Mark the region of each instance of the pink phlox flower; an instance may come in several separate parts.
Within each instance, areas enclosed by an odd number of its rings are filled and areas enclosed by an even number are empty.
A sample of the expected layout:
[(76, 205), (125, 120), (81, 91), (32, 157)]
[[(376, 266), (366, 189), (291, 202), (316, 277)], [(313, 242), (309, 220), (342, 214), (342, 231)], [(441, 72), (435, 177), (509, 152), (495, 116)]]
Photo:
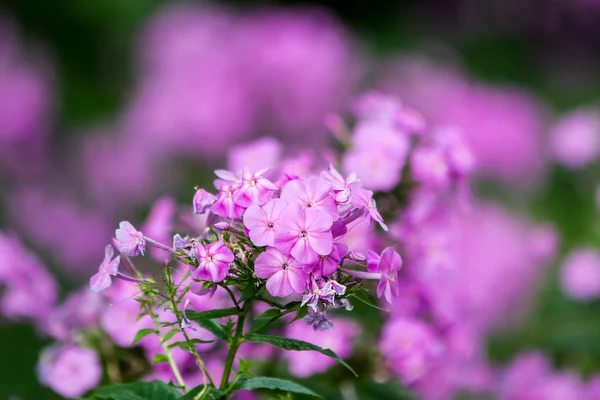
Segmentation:
[(388, 227), (384, 222), (382, 217), (378, 210), (374, 199), (373, 198), (373, 192), (363, 188), (359, 182), (354, 182), (349, 185), (352, 194), (351, 203), (354, 207), (364, 210), (364, 218), (368, 225), (372, 220), (376, 221), (384, 231), (388, 231)]
[(292, 257), (283, 254), (275, 248), (269, 247), (266, 251), (260, 254), (257, 258), (254, 265), (256, 276), (262, 279), (267, 279), (266, 287), (270, 294), (277, 297), (284, 297), (290, 295), (295, 292), (300, 294), (305, 290), (307, 283), (307, 276), (299, 262)]
[(287, 206), (286, 202), (280, 199), (272, 199), (261, 207), (256, 204), (251, 205), (245, 212), (243, 216), (244, 225), (248, 230), (248, 235), (252, 241), (257, 246), (274, 246), (275, 234), (279, 226), (279, 217)]
[(453, 176), (457, 178), (462, 178), (468, 175), (475, 169), (476, 163), (475, 156), (466, 142), (460, 129), (453, 127), (442, 127), (435, 130), (433, 134), (433, 139), (437, 145), (441, 147)]
[(323, 277), (328, 276), (334, 273), (337, 269), (342, 258), (347, 254), (348, 250), (347, 246), (339, 243), (334, 243), (330, 254), (323, 256), (324, 255), (319, 256), (318, 260), (315, 264), (309, 265), (305, 265), (304, 268), (305, 272), (314, 274), (317, 277)]
[(223, 241), (219, 240), (219, 241), (211, 243), (205, 247), (199, 244), (197, 247), (197, 252), (199, 265), (192, 273), (193, 279), (221, 282), (227, 275), (229, 271), (229, 266), (234, 260), (234, 256), (230, 249), (225, 245)]
[(331, 184), (321, 177), (313, 177), (303, 180), (293, 180), (289, 182), (284, 186), (281, 194), (281, 198), (291, 204), (298, 204), (306, 208), (318, 210), (326, 213), (331, 217), (333, 221), (337, 220), (339, 216), (335, 200), (332, 194), (332, 188)]
[(402, 267), (403, 261), (399, 254), (391, 247), (387, 247), (382, 253), (377, 267), (381, 275), (380, 283), (377, 288), (377, 294), (379, 298), (384, 297), (389, 304), (392, 304), (393, 298), (398, 296), (400, 290), (398, 282), (398, 272)]
[(351, 192), (348, 185), (353, 182), (357, 180), (356, 174), (352, 173), (345, 179), (343, 177), (335, 168), (331, 163), (328, 170), (321, 172), (321, 176), (330, 183), (333, 190), (336, 203), (341, 204), (345, 204), (349, 202), (351, 196)]
[(449, 163), (444, 153), (444, 149), (439, 146), (433, 145), (425, 145), (415, 149), (412, 155), (410, 165), (412, 177), (418, 182), (425, 186), (436, 188), (445, 188), (450, 184), (451, 170)]
[(410, 134), (421, 134), (427, 128), (427, 124), (423, 115), (417, 111), (411, 108), (404, 106), (398, 111), (395, 117), (395, 121), (398, 127), (403, 131)]
[(235, 195), (242, 185), (239, 183), (224, 183), (220, 186), (220, 190), (216, 200), (210, 209), (212, 213), (220, 217), (234, 219), (238, 218), (245, 212), (245, 208), (237, 204), (234, 200)]
[(333, 223), (332, 218), (324, 212), (313, 208), (305, 208), (297, 204), (290, 204), (283, 212), (280, 217), (279, 222), (280, 226), (275, 235), (275, 247), (280, 251), (286, 254), (290, 254), (299, 262), (303, 264), (312, 264), (318, 261), (319, 255), (327, 255), (332, 252), (333, 244), (333, 237), (330, 229)]
[(110, 287), (112, 283), (111, 276), (117, 276), (120, 259), (120, 255), (112, 259), (114, 252), (113, 246), (109, 245), (105, 246), (105, 254), (104, 259), (100, 265), (97, 273), (90, 278), (90, 289), (95, 292), (101, 291)]
[(331, 306), (335, 306), (335, 298), (336, 292), (333, 288), (333, 285), (328, 281), (322, 279), (316, 280), (314, 275), (311, 275), (308, 293), (303, 295), (301, 306), (306, 305), (311, 308), (316, 312), (318, 309), (319, 303), (326, 303)]
[(120, 246), (118, 250), (125, 255), (132, 257), (133, 256), (144, 255), (146, 244), (143, 234), (135, 229), (132, 224), (127, 221), (123, 221), (119, 224), (119, 228), (115, 232), (115, 236)]
[(193, 198), (193, 209), (195, 214), (203, 214), (210, 209), (217, 199), (216, 196), (200, 188), (196, 192)]
[(270, 170), (268, 168), (262, 169), (257, 172), (253, 173), (247, 168), (244, 168), (242, 175), (242, 184), (235, 194), (234, 199), (235, 203), (243, 207), (248, 207), (253, 204), (260, 206), (268, 202), (276, 191), (279, 190), (277, 186), (267, 179), (262, 176)]

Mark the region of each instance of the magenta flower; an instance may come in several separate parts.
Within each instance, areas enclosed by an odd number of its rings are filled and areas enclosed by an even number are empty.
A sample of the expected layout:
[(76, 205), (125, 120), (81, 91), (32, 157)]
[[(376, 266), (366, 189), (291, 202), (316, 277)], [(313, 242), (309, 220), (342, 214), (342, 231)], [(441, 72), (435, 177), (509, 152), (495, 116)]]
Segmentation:
[(302, 266), (298, 261), (291, 257), (283, 254), (275, 248), (270, 247), (258, 256), (254, 265), (256, 275), (262, 279), (267, 279), (266, 287), (270, 294), (277, 297), (284, 297), (290, 295), (295, 292), (300, 294), (305, 290), (307, 283), (307, 276), (304, 272)]
[(238, 183), (224, 183), (220, 186), (220, 190), (217, 199), (211, 208), (211, 212), (220, 217), (234, 219), (239, 218), (244, 212), (244, 208), (234, 202), (234, 197), (236, 193), (242, 185)]
[(353, 182), (349, 187), (352, 193), (351, 204), (358, 209), (362, 209), (365, 211), (364, 216), (367, 223), (370, 224), (371, 219), (379, 223), (379, 224), (384, 231), (388, 231), (387, 225), (385, 224), (381, 215), (377, 209), (375, 201), (373, 199), (373, 192), (362, 188), (360, 182)]
[(118, 250), (125, 255), (132, 256), (144, 255), (146, 244), (143, 234), (135, 229), (132, 224), (127, 221), (122, 221), (119, 225), (119, 229), (116, 230), (115, 234), (116, 238), (120, 245)]
[(192, 274), (195, 279), (218, 282), (222, 281), (227, 275), (229, 271), (229, 265), (234, 261), (234, 256), (230, 249), (220, 240), (219, 241), (211, 243), (205, 247), (199, 244), (196, 248), (199, 265), (193, 272)]
[(391, 247), (387, 247), (382, 253), (378, 265), (378, 269), (381, 274), (380, 282), (377, 288), (377, 294), (379, 298), (384, 297), (389, 304), (392, 304), (393, 298), (398, 296), (400, 291), (398, 283), (398, 272), (401, 268), (403, 263), (402, 259), (398, 253)]
[(96, 353), (92, 350), (72, 345), (66, 345), (62, 347), (51, 347), (47, 348), (42, 352), (38, 366), (38, 376), (41, 382), (65, 398), (74, 398), (82, 395), (99, 384), (102, 376), (102, 369), (100, 361)]
[(285, 254), (290, 254), (299, 262), (303, 264), (312, 264), (318, 261), (320, 255), (326, 256), (332, 251), (333, 243), (333, 237), (330, 229), (333, 223), (332, 218), (324, 212), (316, 209), (310, 208), (306, 209), (296, 204), (290, 204), (282, 213), (279, 220), (279, 229), (275, 235), (275, 247)]
[(193, 207), (194, 213), (199, 214), (204, 214), (214, 204), (217, 199), (214, 195), (208, 192), (203, 189), (198, 189), (195, 194), (193, 198)]
[(347, 254), (348, 250), (347, 246), (339, 243), (334, 243), (331, 251), (329, 255), (319, 257), (317, 262), (311, 265), (304, 265), (304, 272), (311, 273), (317, 277), (321, 277), (328, 276), (334, 273), (337, 269), (342, 258)]
[(334, 167), (331, 163), (328, 170), (321, 172), (321, 176), (330, 183), (335, 194), (335, 201), (339, 204), (345, 204), (349, 202), (351, 194), (349, 184), (357, 180), (356, 175), (351, 173), (345, 180), (343, 177)]
[(249, 207), (244, 214), (243, 218), (245, 227), (250, 231), (248, 235), (256, 246), (274, 246), (275, 233), (278, 228), (280, 215), (287, 206), (285, 201), (278, 199), (273, 199), (261, 207), (255, 204)]
[(118, 268), (120, 261), (120, 255), (112, 259), (114, 252), (112, 245), (107, 245), (105, 248), (105, 255), (104, 259), (99, 267), (98, 272), (90, 278), (90, 289), (95, 292), (101, 291), (111, 286), (112, 282), (110, 276), (116, 276), (118, 272)]
[(326, 180), (320, 177), (314, 177), (303, 180), (293, 180), (289, 182), (284, 186), (281, 194), (281, 198), (291, 204), (298, 204), (304, 207), (319, 210), (328, 214), (335, 222), (339, 217), (337, 207), (332, 192), (332, 187)]
[(242, 176), (242, 184), (239, 190), (235, 193), (234, 202), (240, 206), (244, 207), (248, 207), (253, 204), (259, 205), (263, 205), (269, 201), (273, 195), (278, 189), (278, 187), (267, 179), (262, 176), (268, 172), (268, 167), (252, 174), (248, 168), (244, 168)]

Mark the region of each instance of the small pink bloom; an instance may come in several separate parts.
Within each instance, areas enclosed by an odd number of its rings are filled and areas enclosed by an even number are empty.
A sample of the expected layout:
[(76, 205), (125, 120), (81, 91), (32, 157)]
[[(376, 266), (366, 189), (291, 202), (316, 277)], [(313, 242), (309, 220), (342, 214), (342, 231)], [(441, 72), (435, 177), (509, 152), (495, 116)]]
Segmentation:
[(211, 243), (205, 247), (199, 244), (196, 248), (197, 256), (200, 265), (194, 270), (192, 274), (195, 279), (218, 282), (222, 281), (227, 275), (229, 271), (229, 265), (234, 261), (234, 256), (230, 249), (220, 240), (219, 241)]
[(256, 246), (274, 246), (275, 233), (279, 225), (279, 217), (288, 204), (284, 201), (279, 199), (273, 199), (261, 207), (255, 204), (249, 207), (244, 214), (243, 218), (245, 227), (249, 230), (249, 237)]
[(111, 286), (112, 282), (110, 276), (116, 276), (118, 272), (118, 268), (120, 260), (120, 255), (113, 259), (114, 251), (112, 245), (107, 245), (105, 248), (105, 255), (104, 259), (99, 268), (97, 273), (90, 278), (90, 289), (95, 292), (101, 291)]
[(262, 176), (268, 172), (268, 169), (264, 169), (252, 174), (248, 168), (244, 168), (242, 176), (242, 185), (236, 193), (234, 197), (235, 203), (243, 207), (248, 207), (253, 204), (259, 205), (263, 205), (269, 201), (273, 195), (279, 188), (267, 179)]
[(329, 255), (323, 256), (324, 255), (319, 256), (318, 260), (315, 264), (309, 265), (304, 266), (304, 272), (315, 274), (315, 277), (323, 277), (328, 276), (334, 273), (337, 269), (342, 258), (347, 254), (348, 250), (347, 246), (339, 243), (334, 243), (332, 250)]
[(99, 384), (102, 376), (102, 368), (97, 354), (92, 350), (74, 346), (68, 345), (63, 347), (51, 347), (44, 350), (41, 355), (40, 361), (38, 365), (38, 375), (41, 382), (49, 387), (62, 396), (68, 398), (74, 398), (82, 395)]
[(378, 263), (378, 269), (381, 274), (380, 282), (377, 288), (377, 294), (379, 298), (384, 297), (389, 304), (392, 304), (393, 298), (399, 295), (398, 272), (401, 268), (403, 263), (401, 256), (391, 247), (388, 247), (382, 252), (381, 257)]
[(120, 244), (119, 251), (125, 255), (132, 257), (133, 256), (144, 255), (146, 244), (143, 234), (135, 229), (132, 224), (127, 221), (122, 221), (119, 225), (119, 229), (116, 230), (115, 235), (117, 240)]
[(293, 180), (289, 182), (284, 186), (281, 194), (281, 198), (291, 204), (298, 204), (304, 207), (319, 210), (328, 214), (335, 222), (339, 217), (337, 207), (334, 199), (332, 195), (332, 187), (326, 180), (320, 177), (312, 177), (304, 180)]
[(321, 172), (321, 176), (330, 183), (335, 194), (335, 201), (339, 204), (346, 204), (350, 200), (351, 192), (349, 188), (349, 184), (357, 180), (356, 175), (351, 173), (345, 180), (343, 177), (334, 167), (331, 163), (328, 170)]
[(282, 213), (279, 220), (280, 226), (275, 235), (275, 247), (280, 251), (286, 254), (290, 254), (299, 262), (303, 264), (311, 264), (317, 261), (319, 255), (327, 255), (332, 251), (333, 239), (330, 229), (333, 223), (331, 217), (323, 211), (311, 208), (304, 208), (297, 204), (290, 204)]
[(208, 192), (203, 189), (198, 189), (195, 194), (193, 200), (193, 209), (195, 214), (203, 214), (210, 209), (217, 199), (214, 195)]
[(352, 194), (351, 204), (356, 208), (365, 210), (364, 216), (367, 223), (370, 225), (371, 219), (377, 222), (384, 231), (388, 231), (387, 225), (383, 222), (383, 218), (377, 209), (375, 201), (373, 199), (373, 192), (362, 188), (360, 182), (354, 182), (349, 186)]
[(255, 262), (255, 272), (258, 277), (264, 279), (268, 279), (266, 287), (270, 294), (277, 297), (284, 297), (290, 295), (295, 292), (302, 293), (306, 287), (307, 276), (304, 272), (302, 266), (298, 261), (291, 257), (283, 254), (274, 248), (268, 248), (265, 252), (261, 253), (257, 258)]
[(223, 183), (220, 187), (220, 191), (215, 202), (211, 208), (211, 212), (220, 217), (234, 219), (239, 218), (244, 212), (244, 208), (234, 202), (234, 196), (241, 186), (239, 183)]
[(564, 291), (571, 298), (581, 301), (589, 301), (600, 297), (600, 253), (594, 249), (590, 248), (578, 248), (568, 255), (562, 267), (561, 274), (561, 284)]

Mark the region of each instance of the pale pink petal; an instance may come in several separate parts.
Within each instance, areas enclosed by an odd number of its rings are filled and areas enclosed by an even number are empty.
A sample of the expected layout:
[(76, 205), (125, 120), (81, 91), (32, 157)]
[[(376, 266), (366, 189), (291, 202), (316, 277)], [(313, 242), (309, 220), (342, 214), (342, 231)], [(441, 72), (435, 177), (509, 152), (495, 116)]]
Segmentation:
[(275, 230), (269, 227), (265, 225), (266, 226), (259, 226), (254, 228), (249, 232), (249, 236), (253, 243), (257, 246), (274, 246)]
[(118, 256), (106, 265), (106, 272), (112, 276), (116, 276), (118, 272), (118, 269), (120, 261), (120, 256)]
[(282, 269), (282, 265), (286, 262), (285, 256), (284, 256), (277, 250), (273, 248), (268, 248), (267, 250), (259, 255), (255, 261), (254, 266), (255, 273), (258, 278), (264, 279), (269, 278)]
[(99, 292), (111, 286), (112, 282), (110, 276), (105, 272), (98, 272), (90, 278), (90, 289), (95, 292)]
[(330, 254), (332, 250), (333, 244), (333, 237), (330, 231), (323, 232), (316, 232), (310, 233), (307, 238), (311, 248), (318, 254), (325, 256)]
[[(268, 222), (266, 213), (266, 209), (264, 210), (259, 206), (255, 205), (251, 205), (245, 212), (243, 216), (243, 221), (245, 227), (251, 230), (259, 226), (267, 225)], [(264, 206), (267, 207), (269, 203)]]
[(114, 254), (114, 250), (112, 246), (111, 245), (107, 245), (105, 248), (105, 255), (102, 264), (107, 264), (112, 258)]
[(304, 205), (308, 204), (309, 200), (306, 189), (303, 181), (297, 180), (292, 180), (285, 185), (282, 191), (281, 195), (281, 199), (289, 203), (298, 203)]
[(291, 254), (299, 263), (304, 264), (310, 264), (314, 263), (318, 260), (318, 256), (309, 244), (307, 238), (300, 238), (291, 250)]
[(289, 204), (285, 209), (280, 216), (280, 229), (284, 231), (295, 231), (299, 232), (304, 230), (305, 224), (305, 213), (304, 208), (297, 204)]
[(293, 290), (288, 280), (287, 272), (281, 269), (269, 278), (266, 284), (266, 288), (271, 295), (278, 297), (284, 297), (292, 294)]
[(300, 238), (299, 231), (285, 231), (280, 228), (275, 234), (275, 238), (274, 242), (276, 248), (280, 251), (285, 254), (289, 254), (297, 242)]
[(287, 277), (291, 287), (296, 293), (302, 293), (306, 289), (308, 276), (304, 272), (302, 268), (294, 268), (290, 267), (284, 272), (287, 272)]
[(330, 215), (322, 211), (314, 209), (305, 209), (305, 215), (306, 221), (305, 226), (307, 231), (312, 232), (319, 232), (329, 230), (333, 224), (333, 220)]
[(318, 202), (326, 198), (330, 194), (331, 188), (331, 184), (324, 179), (320, 177), (313, 177), (305, 180), (304, 181), (305, 190), (308, 195), (309, 199), (314, 202)]
[(284, 200), (278, 199), (273, 199), (263, 206), (263, 209), (267, 217), (268, 221), (274, 222), (279, 220), (280, 216), (287, 206), (287, 204)]

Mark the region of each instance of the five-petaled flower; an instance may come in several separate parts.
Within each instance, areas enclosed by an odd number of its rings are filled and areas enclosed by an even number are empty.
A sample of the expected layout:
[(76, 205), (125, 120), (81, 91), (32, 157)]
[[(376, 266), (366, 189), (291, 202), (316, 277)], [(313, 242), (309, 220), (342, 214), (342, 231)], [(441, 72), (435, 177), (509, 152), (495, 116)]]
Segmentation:
[(288, 255), (283, 254), (275, 248), (269, 247), (266, 251), (260, 254), (255, 261), (255, 270), (256, 276), (262, 279), (267, 279), (266, 288), (272, 296), (283, 297), (290, 295), (295, 292), (302, 293), (306, 287), (307, 276), (304, 272), (301, 264), (296, 260)]
[(120, 255), (112, 259), (114, 252), (113, 246), (109, 245), (105, 246), (105, 254), (104, 259), (100, 265), (97, 273), (90, 278), (90, 289), (93, 291), (98, 292), (108, 288), (112, 283), (111, 276), (117, 276), (120, 259)]
[(230, 249), (225, 244), (223, 241), (219, 240), (219, 241), (211, 243), (205, 247), (198, 243), (196, 247), (196, 255), (199, 264), (197, 268), (192, 272), (192, 276), (196, 279), (217, 282), (221, 282), (227, 275), (229, 271), (229, 266), (234, 260), (234, 256)]

